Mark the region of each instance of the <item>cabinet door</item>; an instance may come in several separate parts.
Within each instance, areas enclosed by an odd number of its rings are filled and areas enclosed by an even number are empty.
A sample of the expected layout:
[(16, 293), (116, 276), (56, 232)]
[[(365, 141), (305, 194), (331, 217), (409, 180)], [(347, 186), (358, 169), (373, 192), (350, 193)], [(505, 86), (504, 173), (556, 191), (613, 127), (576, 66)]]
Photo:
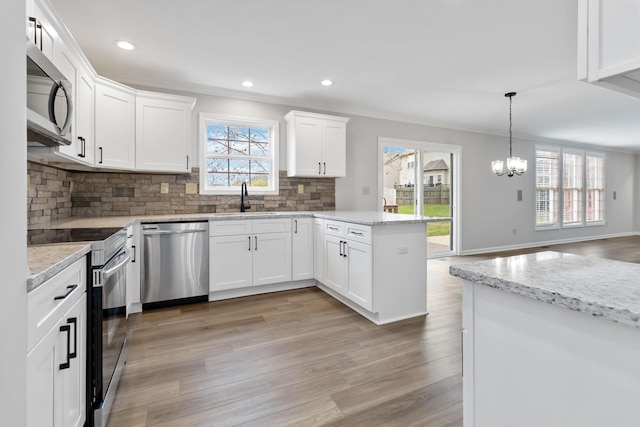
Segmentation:
[[(319, 176), (322, 172), (321, 168), (322, 158), (322, 121), (318, 119), (306, 117), (296, 117), (294, 120), (294, 135), (288, 134), (289, 137), (295, 145), (291, 152), (295, 155), (294, 166), (295, 176)], [(288, 170), (289, 174), (291, 174), (291, 170)]]
[(324, 273), (325, 273), (324, 250), (325, 252), (324, 246), (325, 242), (324, 235), (324, 220), (315, 218), (314, 221), (314, 277), (317, 281), (324, 282), (325, 280)]
[(137, 95), (136, 101), (136, 170), (175, 172), (189, 172), (191, 168), (190, 155), (190, 146), (191, 108), (185, 103)]
[(100, 167), (124, 169), (135, 169), (135, 97), (130, 93), (99, 81), (95, 85), (95, 143), (96, 147), (95, 158), (95, 166)]
[(345, 295), (346, 293), (346, 283), (347, 265), (344, 257), (343, 256), (344, 240), (337, 237), (325, 234), (325, 243), (324, 260), (325, 268), (324, 281), (323, 283), (339, 293)]
[(373, 265), (372, 246), (349, 240), (346, 243), (346, 260), (348, 265), (347, 270), (347, 285), (346, 294), (349, 299), (370, 311), (373, 311)]
[(291, 249), (292, 245), (290, 232), (283, 232), (279, 233), (257, 234), (253, 236), (253, 286), (284, 282), (292, 281), (292, 256)]
[(312, 279), (314, 275), (314, 224), (312, 218), (295, 218), (293, 221), (293, 226), (292, 245), (293, 249), (292, 256), (292, 280), (297, 280)]
[(210, 291), (212, 292), (229, 289), (247, 287), (252, 285), (252, 270), (253, 238), (249, 235), (233, 235), (231, 236), (215, 236), (210, 238)]
[[(61, 426), (82, 427), (85, 421), (86, 375), (86, 298), (82, 297), (63, 318), (61, 324), (69, 326), (70, 355), (68, 368), (58, 370), (58, 377), (56, 381), (55, 410), (60, 413)], [(61, 363), (65, 363), (67, 359), (67, 331), (61, 335), (60, 350), (56, 352), (61, 356)]]
[(329, 120), (322, 120), (322, 168), (323, 176), (332, 177), (342, 177), (346, 176), (346, 123)]
[(59, 426), (82, 427), (86, 418), (85, 408), (86, 388), (86, 297), (84, 294), (33, 349), (27, 356), (27, 387), (29, 398), (27, 402), (27, 426), (32, 427), (55, 427)]
[(27, 427), (54, 427), (54, 407), (55, 379), (57, 374), (58, 366), (56, 355), (56, 346), (60, 334), (59, 329), (59, 324), (56, 324), (32, 350), (27, 356), (27, 392), (29, 397), (27, 400)]
[(74, 142), (79, 145), (76, 156), (78, 161), (90, 165), (94, 164), (94, 85), (93, 79), (89, 73), (81, 67), (77, 67), (75, 92), (76, 96), (75, 101), (75, 135)]
[[(27, 35), (53, 63), (56, 59), (54, 54), (55, 44), (58, 40), (56, 34), (57, 34), (48, 18), (45, 17), (41, 7), (37, 1), (29, 1), (27, 4)], [(38, 22), (34, 22), (28, 18), (33, 18)]]

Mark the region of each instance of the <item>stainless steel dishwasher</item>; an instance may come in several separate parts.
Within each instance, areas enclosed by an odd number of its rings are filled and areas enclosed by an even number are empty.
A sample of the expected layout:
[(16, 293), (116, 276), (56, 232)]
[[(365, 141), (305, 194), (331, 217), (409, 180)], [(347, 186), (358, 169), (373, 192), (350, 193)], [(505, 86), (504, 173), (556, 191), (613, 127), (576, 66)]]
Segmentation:
[(208, 222), (191, 222), (189, 223), (166, 223), (142, 224), (143, 242), (143, 263), (141, 271), (141, 297), (143, 305), (149, 307), (204, 300), (208, 294), (209, 282)]

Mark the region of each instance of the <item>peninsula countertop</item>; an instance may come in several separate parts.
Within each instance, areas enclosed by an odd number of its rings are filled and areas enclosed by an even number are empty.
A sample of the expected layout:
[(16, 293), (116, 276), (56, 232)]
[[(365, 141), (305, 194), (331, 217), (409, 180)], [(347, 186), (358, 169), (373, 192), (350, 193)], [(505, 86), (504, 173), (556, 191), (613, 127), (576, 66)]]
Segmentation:
[(586, 313), (612, 321), (640, 328), (640, 265), (636, 264), (556, 252), (547, 251), (538, 253), (508, 257), (451, 266), (450, 274), (471, 282), (477, 283), (547, 303)]
[(136, 221), (143, 223), (189, 221), (229, 220), (238, 219), (250, 219), (274, 217), (312, 217), (357, 223), (363, 225), (380, 225), (434, 222), (450, 220), (450, 218), (442, 217), (436, 217), (368, 211), (284, 211), (282, 212), (246, 212), (186, 214), (149, 215), (139, 216), (114, 216), (92, 217), (71, 217), (53, 221), (47, 224), (30, 226), (30, 229), (83, 228), (123, 228)]

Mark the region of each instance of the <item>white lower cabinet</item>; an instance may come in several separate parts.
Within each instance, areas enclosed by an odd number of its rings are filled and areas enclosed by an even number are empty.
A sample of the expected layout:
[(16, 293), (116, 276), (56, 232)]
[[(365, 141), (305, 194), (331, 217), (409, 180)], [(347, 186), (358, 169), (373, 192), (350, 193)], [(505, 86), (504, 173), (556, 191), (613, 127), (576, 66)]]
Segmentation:
[(324, 284), (369, 311), (373, 311), (373, 255), (372, 246), (348, 239), (327, 234), (325, 238), (324, 265), (325, 264)]
[[(86, 260), (83, 258), (34, 290), (28, 296), (28, 339), (30, 350), (27, 355), (27, 426), (32, 427), (82, 427), (86, 418), (86, 324)], [(45, 331), (43, 325), (50, 328)]]
[(277, 219), (228, 221), (210, 221), (210, 292), (292, 281), (292, 251), (291, 218)]
[(314, 279), (314, 222), (313, 218), (293, 218), (292, 245), (292, 281)]

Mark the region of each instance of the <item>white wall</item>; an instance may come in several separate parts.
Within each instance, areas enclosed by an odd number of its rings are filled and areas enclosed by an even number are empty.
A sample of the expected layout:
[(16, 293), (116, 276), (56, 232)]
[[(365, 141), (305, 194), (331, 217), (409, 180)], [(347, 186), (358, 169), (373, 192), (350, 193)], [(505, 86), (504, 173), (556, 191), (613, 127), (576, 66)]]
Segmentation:
[(25, 16), (25, 0), (1, 0), (0, 5), (0, 36), (3, 57), (2, 74), (4, 83), (0, 100), (0, 115), (1, 119), (0, 136), (0, 187), (1, 215), (3, 226), (2, 243), (0, 247), (0, 267), (2, 294), (0, 303), (0, 426), (24, 426), (26, 422), (26, 279), (27, 272), (26, 259), (26, 190), (26, 127)]
[[(514, 154), (529, 159), (529, 171), (522, 177), (495, 176), (491, 171), (491, 160), (506, 159), (508, 152), (508, 138), (493, 135), (322, 111), (317, 112), (351, 117), (347, 127), (347, 178), (336, 178), (336, 210), (377, 210), (382, 202), (377, 193), (377, 141), (379, 136), (462, 146), (461, 181), (461, 205), (458, 212), (461, 219), (461, 253), (468, 253), (539, 245), (556, 242), (629, 234), (640, 227), (640, 219), (634, 229), (634, 200), (640, 200), (640, 189), (637, 198), (634, 184), (637, 159), (635, 155), (604, 150), (606, 154), (606, 225), (573, 229), (534, 231), (534, 161), (535, 141), (514, 138), (513, 144)], [(286, 125), (283, 116), (292, 109), (309, 110), (299, 107), (206, 95), (183, 93), (198, 98), (193, 115), (193, 149), (194, 161), (198, 160), (198, 113), (202, 112), (280, 120), (280, 170), (286, 170)], [(523, 201), (517, 202), (517, 192), (523, 189)], [(617, 201), (612, 200), (612, 190), (617, 191)], [(370, 195), (364, 195), (363, 187), (368, 187)]]

